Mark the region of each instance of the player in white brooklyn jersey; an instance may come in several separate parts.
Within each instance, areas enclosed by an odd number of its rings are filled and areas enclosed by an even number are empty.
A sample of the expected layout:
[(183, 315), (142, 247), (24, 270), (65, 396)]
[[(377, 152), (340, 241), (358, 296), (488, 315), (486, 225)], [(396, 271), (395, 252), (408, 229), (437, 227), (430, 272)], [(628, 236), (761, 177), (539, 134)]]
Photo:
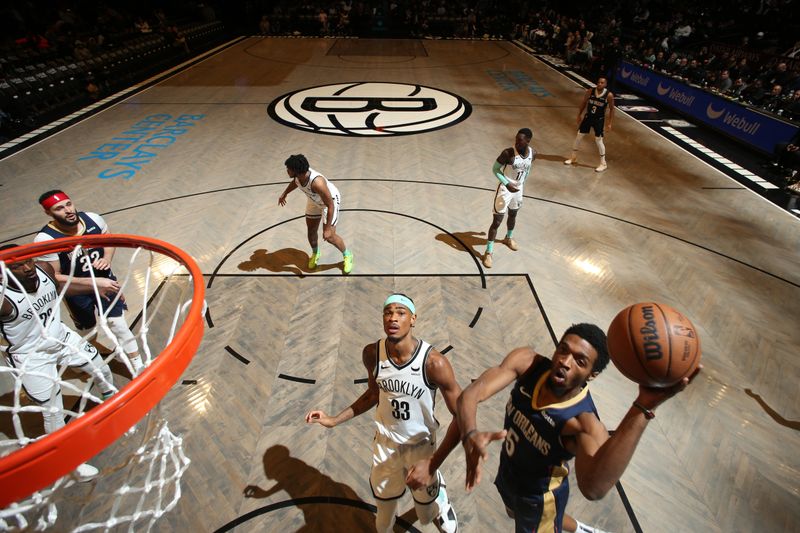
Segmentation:
[[(5, 345), (0, 347), (4, 352), (9, 365), (20, 370), (22, 385), (28, 397), (35, 402), (48, 408), (43, 411), (45, 433), (52, 433), (65, 425), (65, 419), (61, 389), (59, 385), (59, 365), (65, 365), (91, 375), (106, 398), (115, 391), (111, 372), (94, 347), (61, 322), (57, 284), (53, 268), (47, 263), (35, 263), (32, 258), (22, 261), (12, 263), (2, 277), (2, 300), (0, 304), (0, 329)], [(93, 477), (98, 473), (94, 467), (85, 464), (78, 467), (78, 475), (84, 479)], [(3, 250), (13, 248), (17, 245), (6, 245)], [(77, 285), (71, 289), (79, 292), (81, 288)]]
[(458, 427), (454, 417), (443, 440), (437, 448), (435, 435), (439, 424), (434, 415), (436, 389), (440, 390), (451, 413), (455, 413), (456, 401), (461, 389), (456, 380), (450, 362), (426, 342), (413, 337), (412, 331), (416, 318), (414, 302), (404, 294), (391, 294), (384, 303), (383, 322), (386, 338), (366, 346), (362, 353), (362, 361), (368, 372), (368, 389), (348, 407), (332, 418), (319, 409), (306, 414), (306, 422), (319, 424), (331, 428), (368, 410), (377, 404), (375, 419), (377, 430), (373, 445), (373, 464), (370, 476), (370, 483), (377, 505), (376, 528), (379, 533), (392, 531), (399, 499), (405, 492), (406, 484), (411, 488), (417, 515), (423, 524), (433, 522), (439, 531), (454, 532), (458, 530), (457, 518), (447, 495), (443, 478), (438, 468), (458, 443)]
[[(499, 227), (507, 211), (508, 212), (507, 231), (504, 242), (511, 250), (515, 251), (519, 248), (512, 236), (515, 227), (516, 217), (523, 201), (523, 186), (529, 174), (535, 155), (535, 150), (529, 144), (532, 139), (532, 131), (528, 128), (523, 128), (518, 131), (515, 140), (515, 145), (504, 150), (498, 157), (493, 166), (493, 173), (499, 182), (496, 192), (493, 207), (493, 220), (488, 232), (486, 251), (483, 258), (484, 267), (491, 268), (493, 263), (492, 257), (494, 242)], [(510, 167), (514, 175), (509, 179), (505, 174), (505, 170)]]
[(287, 173), (292, 179), (278, 199), (278, 204), (285, 207), (287, 195), (295, 189), (300, 189), (308, 198), (305, 212), (309, 243), (312, 249), (308, 265), (309, 270), (315, 269), (321, 256), (318, 240), (318, 233), (320, 222), (325, 216), (323, 224), (323, 239), (337, 248), (343, 255), (343, 274), (349, 274), (353, 266), (353, 254), (346, 246), (343, 239), (335, 232), (339, 217), (341, 199), (339, 191), (330, 180), (310, 167), (308, 161), (304, 155), (298, 154), (289, 157), (285, 162)]

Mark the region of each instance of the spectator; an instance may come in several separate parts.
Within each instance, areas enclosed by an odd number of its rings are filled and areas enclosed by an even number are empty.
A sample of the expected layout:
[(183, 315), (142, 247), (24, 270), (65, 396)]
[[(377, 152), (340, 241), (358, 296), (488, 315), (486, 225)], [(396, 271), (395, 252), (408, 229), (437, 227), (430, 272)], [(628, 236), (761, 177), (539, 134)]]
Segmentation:
[(747, 86), (741, 93), (744, 101), (753, 105), (760, 105), (764, 100), (766, 96), (766, 93), (763, 86), (763, 82), (761, 78), (756, 78), (753, 83)]
[(743, 78), (739, 77), (733, 83), (730, 88), (727, 92), (727, 95), (733, 98), (742, 98), (742, 91), (748, 86), (744, 82)]
[(765, 109), (773, 113), (777, 113), (781, 107), (783, 103), (782, 92), (782, 86), (775, 84), (772, 89), (761, 104)]
[(259, 30), (261, 35), (266, 35), (270, 34), (270, 22), (268, 17), (265, 13), (261, 18), (259, 25)]
[(722, 70), (718, 78), (713, 86), (717, 91), (722, 92), (726, 92), (732, 87), (733, 83), (730, 77), (729, 70)]

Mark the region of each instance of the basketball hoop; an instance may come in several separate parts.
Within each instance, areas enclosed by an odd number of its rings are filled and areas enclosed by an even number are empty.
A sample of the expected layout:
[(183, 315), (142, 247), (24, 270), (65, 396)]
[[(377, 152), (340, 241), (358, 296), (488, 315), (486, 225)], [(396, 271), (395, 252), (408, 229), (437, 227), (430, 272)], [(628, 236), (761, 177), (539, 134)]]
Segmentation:
[[(114, 267), (121, 272), (126, 271), (119, 294), (125, 293), (127, 302), (134, 302), (134, 294), (141, 295), (142, 320), (139, 338), (147, 367), (118, 392), (90, 410), (79, 413), (63, 427), (40, 438), (17, 437), (17, 445), (22, 447), (0, 458), (0, 526), (24, 529), (29, 520), (20, 514), (36, 508), (41, 516), (34, 519), (40, 523), (55, 521), (53, 502), (45, 487), (71, 484), (61, 482), (62, 478), (115, 442), (158, 404), (189, 364), (201, 341), (203, 332), (204, 298), (203, 275), (195, 262), (187, 253), (166, 242), (139, 236), (106, 234), (64, 238), (21, 246), (0, 252), (3, 279), (0, 289), (0, 301), (10, 272), (5, 266), (24, 260), (64, 251), (79, 253), (82, 248), (115, 247), (132, 255), (128, 268)], [(188, 462), (180, 448), (180, 437), (171, 434), (163, 422), (153, 430), (158, 441), (151, 445), (137, 446), (136, 454), (162, 453), (172, 455), (181, 474)], [(161, 319), (154, 323), (154, 311), (147, 306), (158, 308), (179, 289), (175, 310), (169, 320)], [(126, 518), (145, 516), (150, 520), (149, 528), (165, 509), (161, 508), (149, 513), (140, 506)], [(124, 523), (119, 517), (124, 515), (114, 503), (112, 518), (95, 526), (107, 527)], [(135, 272), (134, 264), (142, 249), (150, 252), (141, 255), (150, 258), (143, 273)], [(0, 404), (0, 414), (11, 411), (14, 417), (25, 410), (17, 396), (12, 409)], [(161, 339), (148, 339), (149, 324), (170, 331)], [(179, 474), (175, 480), (177, 497), (171, 503), (172, 507), (180, 496)], [(149, 473), (144, 485), (158, 485)], [(161, 279), (158, 289), (151, 290), (151, 281)], [(159, 294), (165, 283), (177, 287)], [(162, 340), (164, 348), (149, 345)], [(95, 290), (98, 295), (96, 280), (92, 274)], [(97, 327), (105, 322), (102, 316)], [(71, 326), (65, 316), (62, 321)], [(9, 519), (17, 524), (5, 524)], [(84, 530), (96, 524), (86, 524)], [(121, 492), (130, 492), (129, 486)]]

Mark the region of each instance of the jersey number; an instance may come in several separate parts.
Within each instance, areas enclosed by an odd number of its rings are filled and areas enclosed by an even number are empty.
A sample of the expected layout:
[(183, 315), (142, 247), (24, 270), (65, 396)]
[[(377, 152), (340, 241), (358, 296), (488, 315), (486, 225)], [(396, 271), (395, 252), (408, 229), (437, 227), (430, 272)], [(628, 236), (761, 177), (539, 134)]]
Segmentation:
[(407, 420), (410, 418), (409, 404), (404, 401), (400, 402), (392, 398), (391, 403), (393, 409), (392, 414), (396, 419)]
[(42, 324), (42, 326), (46, 326), (47, 325), (47, 321), (50, 316), (52, 312), (52, 307), (48, 309), (47, 310), (47, 311), (39, 314), (39, 318)]
[(505, 443), (505, 450), (508, 457), (512, 457), (515, 451), (516, 444), (519, 440), (519, 436), (514, 429), (509, 428), (506, 436)]
[(80, 258), (82, 272), (89, 272), (94, 262), (101, 257), (99, 250), (95, 249), (84, 253)]

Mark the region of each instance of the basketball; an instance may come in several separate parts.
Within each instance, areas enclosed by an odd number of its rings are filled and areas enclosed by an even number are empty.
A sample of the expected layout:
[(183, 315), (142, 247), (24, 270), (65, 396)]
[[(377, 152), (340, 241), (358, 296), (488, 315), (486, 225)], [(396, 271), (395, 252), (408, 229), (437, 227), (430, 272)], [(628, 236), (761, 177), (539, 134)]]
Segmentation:
[(607, 334), (607, 339), (611, 360), (623, 375), (640, 384), (653, 387), (668, 387), (691, 375), (700, 362), (701, 351), (699, 338), (693, 325), (683, 314), (668, 305), (652, 302), (633, 304), (619, 312), (610, 324)]

